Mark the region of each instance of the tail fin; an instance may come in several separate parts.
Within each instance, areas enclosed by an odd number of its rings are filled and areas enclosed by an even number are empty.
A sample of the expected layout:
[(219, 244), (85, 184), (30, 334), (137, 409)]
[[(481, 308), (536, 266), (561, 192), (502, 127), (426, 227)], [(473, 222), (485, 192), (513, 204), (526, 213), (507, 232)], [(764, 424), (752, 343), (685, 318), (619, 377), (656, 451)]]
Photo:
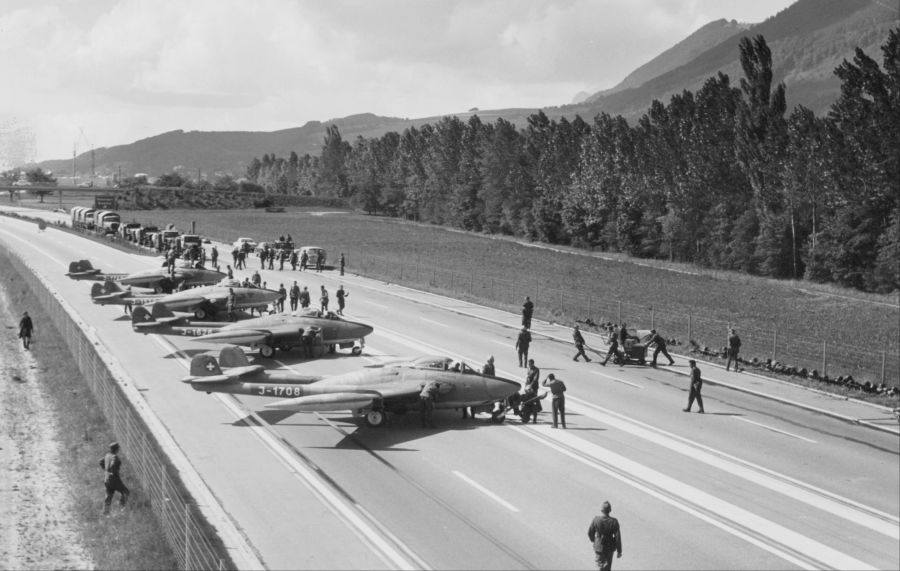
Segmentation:
[(152, 323), (156, 321), (156, 320), (146, 308), (145, 306), (140, 306), (140, 305), (133, 308), (132, 315), (132, 324), (133, 326), (144, 323)]
[(76, 261), (70, 262), (69, 267), (69, 273), (76, 273), (88, 271), (93, 270), (92, 263), (88, 260), (80, 260)]
[[(95, 298), (102, 295), (106, 295), (103, 286), (100, 282), (94, 282), (91, 288), (91, 298)], [(106, 283), (111, 283), (109, 282), (103, 282)]]
[(113, 281), (104, 281), (102, 284), (103, 292), (106, 294), (119, 293), (124, 291), (121, 286), (117, 283)]
[(249, 366), (250, 364), (243, 350), (240, 347), (232, 346), (222, 348), (219, 357), (219, 363), (221, 367), (229, 368), (236, 367), (242, 367)]
[(158, 319), (166, 318), (170, 317), (174, 317), (176, 315), (166, 305), (159, 303), (153, 303), (150, 308), (150, 311), (153, 318)]
[(191, 361), (190, 375), (196, 377), (204, 377), (216, 375), (222, 375), (221, 369), (214, 356), (206, 354), (201, 354), (194, 357)]

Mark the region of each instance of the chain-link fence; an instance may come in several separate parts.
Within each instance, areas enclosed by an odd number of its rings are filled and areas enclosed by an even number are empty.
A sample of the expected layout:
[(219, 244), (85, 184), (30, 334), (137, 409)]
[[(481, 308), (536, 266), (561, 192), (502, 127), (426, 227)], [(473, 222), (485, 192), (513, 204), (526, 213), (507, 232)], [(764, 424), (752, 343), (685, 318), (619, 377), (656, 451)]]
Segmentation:
[[(728, 331), (734, 324), (704, 317), (702, 312), (687, 314), (660, 311), (644, 305), (596, 297), (589, 292), (580, 293), (545, 287), (535, 279), (507, 279), (441, 268), (439, 264), (405, 260), (399, 256), (374, 255), (362, 252), (345, 252), (347, 267), (358, 274), (486, 303), (518, 313), (524, 296), (530, 296), (536, 307), (536, 317), (563, 323), (573, 323), (577, 320), (602, 324), (627, 322), (631, 329), (658, 329), (666, 338), (676, 339), (682, 347), (693, 341), (700, 350), (707, 348), (710, 353), (720, 353), (727, 344)], [(755, 329), (740, 325), (739, 332), (742, 341), (741, 358), (748, 361), (754, 358), (763, 363), (768, 359), (798, 369), (802, 368), (832, 377), (852, 375), (857, 382), (883, 383), (889, 386), (900, 386), (900, 353), (884, 347), (870, 348), (856, 347), (812, 339), (807, 334), (788, 331)]]
[(172, 549), (181, 569), (235, 569), (234, 565), (212, 527), (196, 512), (195, 505), (161, 447), (127, 397), (95, 346), (86, 333), (86, 326), (76, 321), (66, 310), (55, 295), (45, 285), (12, 251), (10, 257), (14, 268), (28, 284), (66, 342), (78, 368), (117, 438), (126, 451), (129, 470), (138, 479), (140, 495), (147, 499), (163, 530), (166, 540)]

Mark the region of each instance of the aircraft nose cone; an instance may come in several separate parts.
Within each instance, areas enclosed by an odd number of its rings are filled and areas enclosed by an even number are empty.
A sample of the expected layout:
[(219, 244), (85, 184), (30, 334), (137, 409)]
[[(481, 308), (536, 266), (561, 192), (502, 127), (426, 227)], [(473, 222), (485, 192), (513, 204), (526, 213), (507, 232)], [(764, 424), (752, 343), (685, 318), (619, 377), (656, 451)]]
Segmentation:
[(485, 377), (485, 387), (486, 391), (491, 398), (496, 400), (505, 399), (516, 393), (518, 393), (521, 388), (520, 383), (505, 379), (493, 377)]

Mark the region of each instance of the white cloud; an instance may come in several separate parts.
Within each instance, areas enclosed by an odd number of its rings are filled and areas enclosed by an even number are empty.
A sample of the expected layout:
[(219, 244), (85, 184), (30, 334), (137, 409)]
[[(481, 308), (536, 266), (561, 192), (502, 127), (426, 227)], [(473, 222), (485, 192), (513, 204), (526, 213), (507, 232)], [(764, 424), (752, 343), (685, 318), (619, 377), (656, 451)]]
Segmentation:
[(407, 117), (434, 115), (471, 108), (532, 107), (566, 104), (577, 91), (612, 86), (639, 66), (711, 20), (723, 17), (759, 21), (783, 8), (790, 0), (689, 0), (223, 0), (3, 0), (8, 7), (0, 17), (0, 63), (17, 88), (0, 91), (0, 109), (35, 132), (37, 159), (67, 157), (81, 130), (95, 147), (126, 143), (169, 130), (272, 130), (364, 112)]

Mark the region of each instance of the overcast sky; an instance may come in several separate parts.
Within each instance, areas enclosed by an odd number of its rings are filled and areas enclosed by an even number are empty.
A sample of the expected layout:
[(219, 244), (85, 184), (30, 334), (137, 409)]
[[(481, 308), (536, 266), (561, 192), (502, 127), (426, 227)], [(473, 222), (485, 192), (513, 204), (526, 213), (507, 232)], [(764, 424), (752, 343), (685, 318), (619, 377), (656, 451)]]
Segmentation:
[(0, 0), (0, 67), (5, 75), (0, 95), (0, 167), (25, 161), (65, 158), (91, 149), (128, 143), (174, 129), (213, 131), (240, 130), (272, 131), (364, 112), (397, 117), (425, 117), (480, 108), (555, 106), (570, 103), (576, 93), (612, 87), (638, 67), (709, 22), (720, 18), (756, 23), (776, 14), (795, 0)]

